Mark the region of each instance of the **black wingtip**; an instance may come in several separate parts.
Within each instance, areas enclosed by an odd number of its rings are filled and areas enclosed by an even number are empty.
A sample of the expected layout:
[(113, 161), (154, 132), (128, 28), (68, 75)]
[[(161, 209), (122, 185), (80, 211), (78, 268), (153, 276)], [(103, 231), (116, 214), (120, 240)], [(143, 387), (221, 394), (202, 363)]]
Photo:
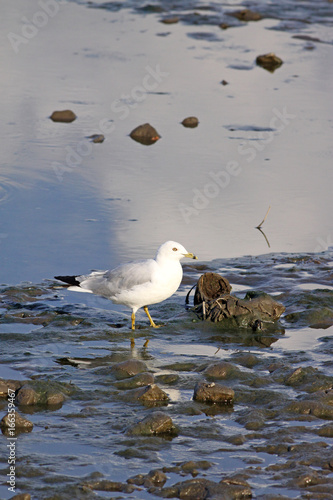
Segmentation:
[(76, 276), (55, 276), (54, 278), (63, 282), (69, 285), (74, 286), (79, 286), (80, 284), (81, 283), (77, 280)]

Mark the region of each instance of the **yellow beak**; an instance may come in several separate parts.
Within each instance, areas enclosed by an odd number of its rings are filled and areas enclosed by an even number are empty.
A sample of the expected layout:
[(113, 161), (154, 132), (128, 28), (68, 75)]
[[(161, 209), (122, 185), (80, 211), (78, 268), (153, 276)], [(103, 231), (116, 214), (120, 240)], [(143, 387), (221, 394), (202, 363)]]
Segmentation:
[(196, 256), (192, 253), (186, 253), (188, 254), (184, 254), (184, 258), (185, 257), (197, 260), (198, 259), (197, 256)]

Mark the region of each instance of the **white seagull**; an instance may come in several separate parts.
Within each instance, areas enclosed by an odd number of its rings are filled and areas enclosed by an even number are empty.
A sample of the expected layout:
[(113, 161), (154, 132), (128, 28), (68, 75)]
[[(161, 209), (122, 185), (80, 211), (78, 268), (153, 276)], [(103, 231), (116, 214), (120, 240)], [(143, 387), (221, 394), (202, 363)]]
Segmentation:
[(67, 290), (93, 293), (106, 298), (117, 304), (125, 305), (132, 310), (131, 321), (131, 328), (135, 331), (135, 315), (138, 309), (143, 307), (152, 327), (157, 328), (148, 310), (148, 305), (154, 304), (164, 301), (176, 292), (182, 280), (183, 272), (180, 260), (185, 257), (193, 259), (198, 259), (193, 253), (189, 253), (182, 245), (174, 241), (167, 241), (158, 248), (155, 258), (127, 263), (107, 271), (96, 271), (86, 275), (76, 276), (55, 276), (55, 278), (69, 285)]

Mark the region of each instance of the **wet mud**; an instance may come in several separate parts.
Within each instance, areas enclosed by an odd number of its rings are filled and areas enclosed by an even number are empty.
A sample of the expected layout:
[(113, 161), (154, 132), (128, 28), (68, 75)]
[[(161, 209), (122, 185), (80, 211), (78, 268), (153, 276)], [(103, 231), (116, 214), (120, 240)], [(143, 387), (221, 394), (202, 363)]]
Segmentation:
[[(54, 282), (2, 288), (0, 328), (3, 348), (2, 362), (26, 376), (24, 380), (1, 379), (1, 415), (5, 418), (8, 387), (15, 392), (15, 403), (19, 414), (17, 434), (20, 457), (20, 489), (38, 498), (53, 498), (54, 491), (60, 498), (97, 498), (106, 493), (120, 494), (127, 498), (284, 498), (331, 498), (333, 485), (332, 437), (333, 403), (332, 341), (333, 303), (331, 253), (327, 252), (317, 256), (272, 254), (255, 259), (248, 258), (215, 261), (186, 267), (185, 282), (199, 277), (203, 269), (221, 273), (229, 278), (234, 290), (243, 286), (254, 290), (264, 285), (286, 308), (277, 330), (266, 329), (255, 332), (250, 328), (232, 327), (199, 320), (193, 312), (185, 308), (185, 296), (188, 286), (183, 284), (180, 295), (154, 308), (166, 325), (157, 330), (146, 328), (139, 320), (135, 347), (131, 348), (127, 321), (116, 312), (65, 304)], [(67, 459), (68, 472), (58, 461), (59, 454)], [(54, 470), (59, 470), (62, 483), (54, 484)], [(3, 419), (0, 426), (5, 437), (8, 429)], [(288, 337), (292, 345), (283, 346)], [(247, 290), (235, 292), (241, 297)], [(309, 344), (302, 345), (303, 335)]]

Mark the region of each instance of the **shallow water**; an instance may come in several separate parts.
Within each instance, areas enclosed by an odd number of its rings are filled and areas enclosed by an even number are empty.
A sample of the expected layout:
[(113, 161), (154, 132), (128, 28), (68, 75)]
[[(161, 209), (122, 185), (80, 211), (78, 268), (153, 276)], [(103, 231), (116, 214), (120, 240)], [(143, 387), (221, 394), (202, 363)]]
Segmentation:
[[(57, 12), (28, 39), (22, 35), (41, 8), (33, 1), (2, 5), (2, 63), (6, 70), (1, 77), (2, 103), (1, 135), (3, 139), (0, 180), (1, 192), (0, 252), (3, 264), (0, 278), (3, 283), (35, 282), (58, 273), (84, 272), (92, 268), (107, 268), (129, 259), (151, 256), (161, 242), (170, 239), (179, 240), (202, 260), (274, 252), (324, 251), (332, 244), (332, 151), (331, 147), (332, 111), (330, 92), (332, 77), (332, 5), (324, 0), (320, 4), (284, 2), (277, 8), (267, 3), (262, 10), (266, 18), (259, 22), (242, 23), (225, 14), (238, 8), (234, 2), (212, 3), (201, 11), (200, 4), (180, 3), (176, 10), (181, 19), (178, 24), (166, 25), (158, 22), (169, 13), (167, 4), (161, 4), (162, 12), (152, 12), (141, 3), (102, 3), (95, 3), (59, 2)], [(147, 147), (132, 141), (128, 135), (135, 126), (148, 121), (155, 127), (162, 137), (156, 144)], [(284, 60), (284, 64), (272, 74), (255, 64), (256, 55), (272, 51)], [(48, 118), (54, 110), (71, 108), (79, 118), (71, 124), (54, 123)], [(199, 127), (187, 130), (179, 123), (188, 115), (199, 116)], [(102, 131), (107, 139), (101, 144), (92, 144), (85, 137)], [(270, 205), (271, 209), (263, 227), (270, 246), (255, 227), (263, 218)], [(318, 38), (321, 42), (292, 38), (299, 35)], [(219, 29), (218, 22), (227, 22), (233, 26), (226, 30)], [(9, 38), (10, 33), (22, 36), (23, 41)]]
[[(279, 493), (291, 498), (318, 498), (320, 486), (331, 499), (332, 471), (327, 450), (333, 440), (319, 433), (332, 419), (287, 411), (288, 404), (308, 398), (332, 386), (332, 210), (332, 107), (330, 93), (332, 78), (332, 4), (326, 1), (250, 4), (210, 2), (206, 4), (182, 1), (170, 8), (169, 2), (58, 2), (45, 18), (41, 2), (19, 0), (1, 5), (2, 100), (0, 104), (2, 147), (0, 179), (1, 339), (0, 379), (58, 381), (69, 396), (60, 408), (18, 408), (34, 425), (33, 432), (17, 436), (17, 487), (35, 498), (153, 498), (146, 488), (130, 493), (92, 492), (81, 487), (99, 477), (124, 482), (133, 475), (191, 460), (208, 460), (212, 466), (198, 475), (217, 482), (238, 473), (249, 482), (254, 498)], [(125, 260), (152, 256), (160, 243), (172, 237), (200, 256), (198, 265), (184, 265), (185, 279), (179, 292), (163, 304), (152, 307), (152, 316), (165, 327), (151, 332), (141, 312), (134, 350), (130, 348), (129, 312), (99, 298), (75, 294), (55, 288), (52, 276), (112, 267)], [(242, 297), (248, 289), (265, 290), (286, 306), (286, 313), (275, 329), (267, 325), (263, 332), (225, 330), (219, 325), (203, 323), (183, 307), (185, 294), (204, 271), (218, 272), (229, 279), (235, 293)], [(142, 359), (171, 400), (161, 407), (181, 430), (176, 438), (130, 438), (123, 432), (154, 409), (125, 399), (112, 372), (112, 364), (129, 358)], [(215, 409), (192, 401), (194, 387), (206, 365), (219, 360), (232, 361), (242, 374), (224, 382), (236, 391), (234, 408)], [(132, 128), (149, 121), (163, 137), (155, 144), (146, 147), (129, 139)], [(272, 74), (255, 64), (256, 56), (274, 51), (285, 63)], [(280, 363), (288, 370), (305, 369), (304, 384), (294, 385), (269, 368)], [(243, 7), (261, 11), (264, 20), (243, 24), (226, 13)], [(49, 118), (53, 110), (71, 108), (79, 117), (71, 124), (53, 123)], [(4, 481), (7, 472), (6, 437), (2, 437), (0, 498), (11, 498)], [(193, 476), (179, 471), (168, 472), (166, 487)], [(263, 419), (262, 427), (254, 430), (244, 417), (256, 410)], [(191, 114), (199, 117), (199, 127), (186, 130), (179, 122)], [(102, 131), (106, 138), (102, 144), (91, 144), (85, 137)], [(62, 357), (85, 359), (77, 367), (56, 363)], [(167, 25), (160, 22), (161, 18), (178, 15), (179, 23)], [(250, 353), (258, 359), (252, 367), (241, 356)], [(173, 384), (157, 377), (167, 374), (177, 376)], [(261, 234), (256, 228), (271, 206)], [(315, 474), (305, 487), (297, 478)], [(1, 415), (6, 413), (6, 401), (0, 401)], [(31, 32), (31, 21), (44, 24)], [(227, 22), (231, 27), (223, 31), (217, 24)], [(301, 452), (304, 443), (310, 443), (313, 448)], [(289, 450), (277, 448), (288, 442)]]

